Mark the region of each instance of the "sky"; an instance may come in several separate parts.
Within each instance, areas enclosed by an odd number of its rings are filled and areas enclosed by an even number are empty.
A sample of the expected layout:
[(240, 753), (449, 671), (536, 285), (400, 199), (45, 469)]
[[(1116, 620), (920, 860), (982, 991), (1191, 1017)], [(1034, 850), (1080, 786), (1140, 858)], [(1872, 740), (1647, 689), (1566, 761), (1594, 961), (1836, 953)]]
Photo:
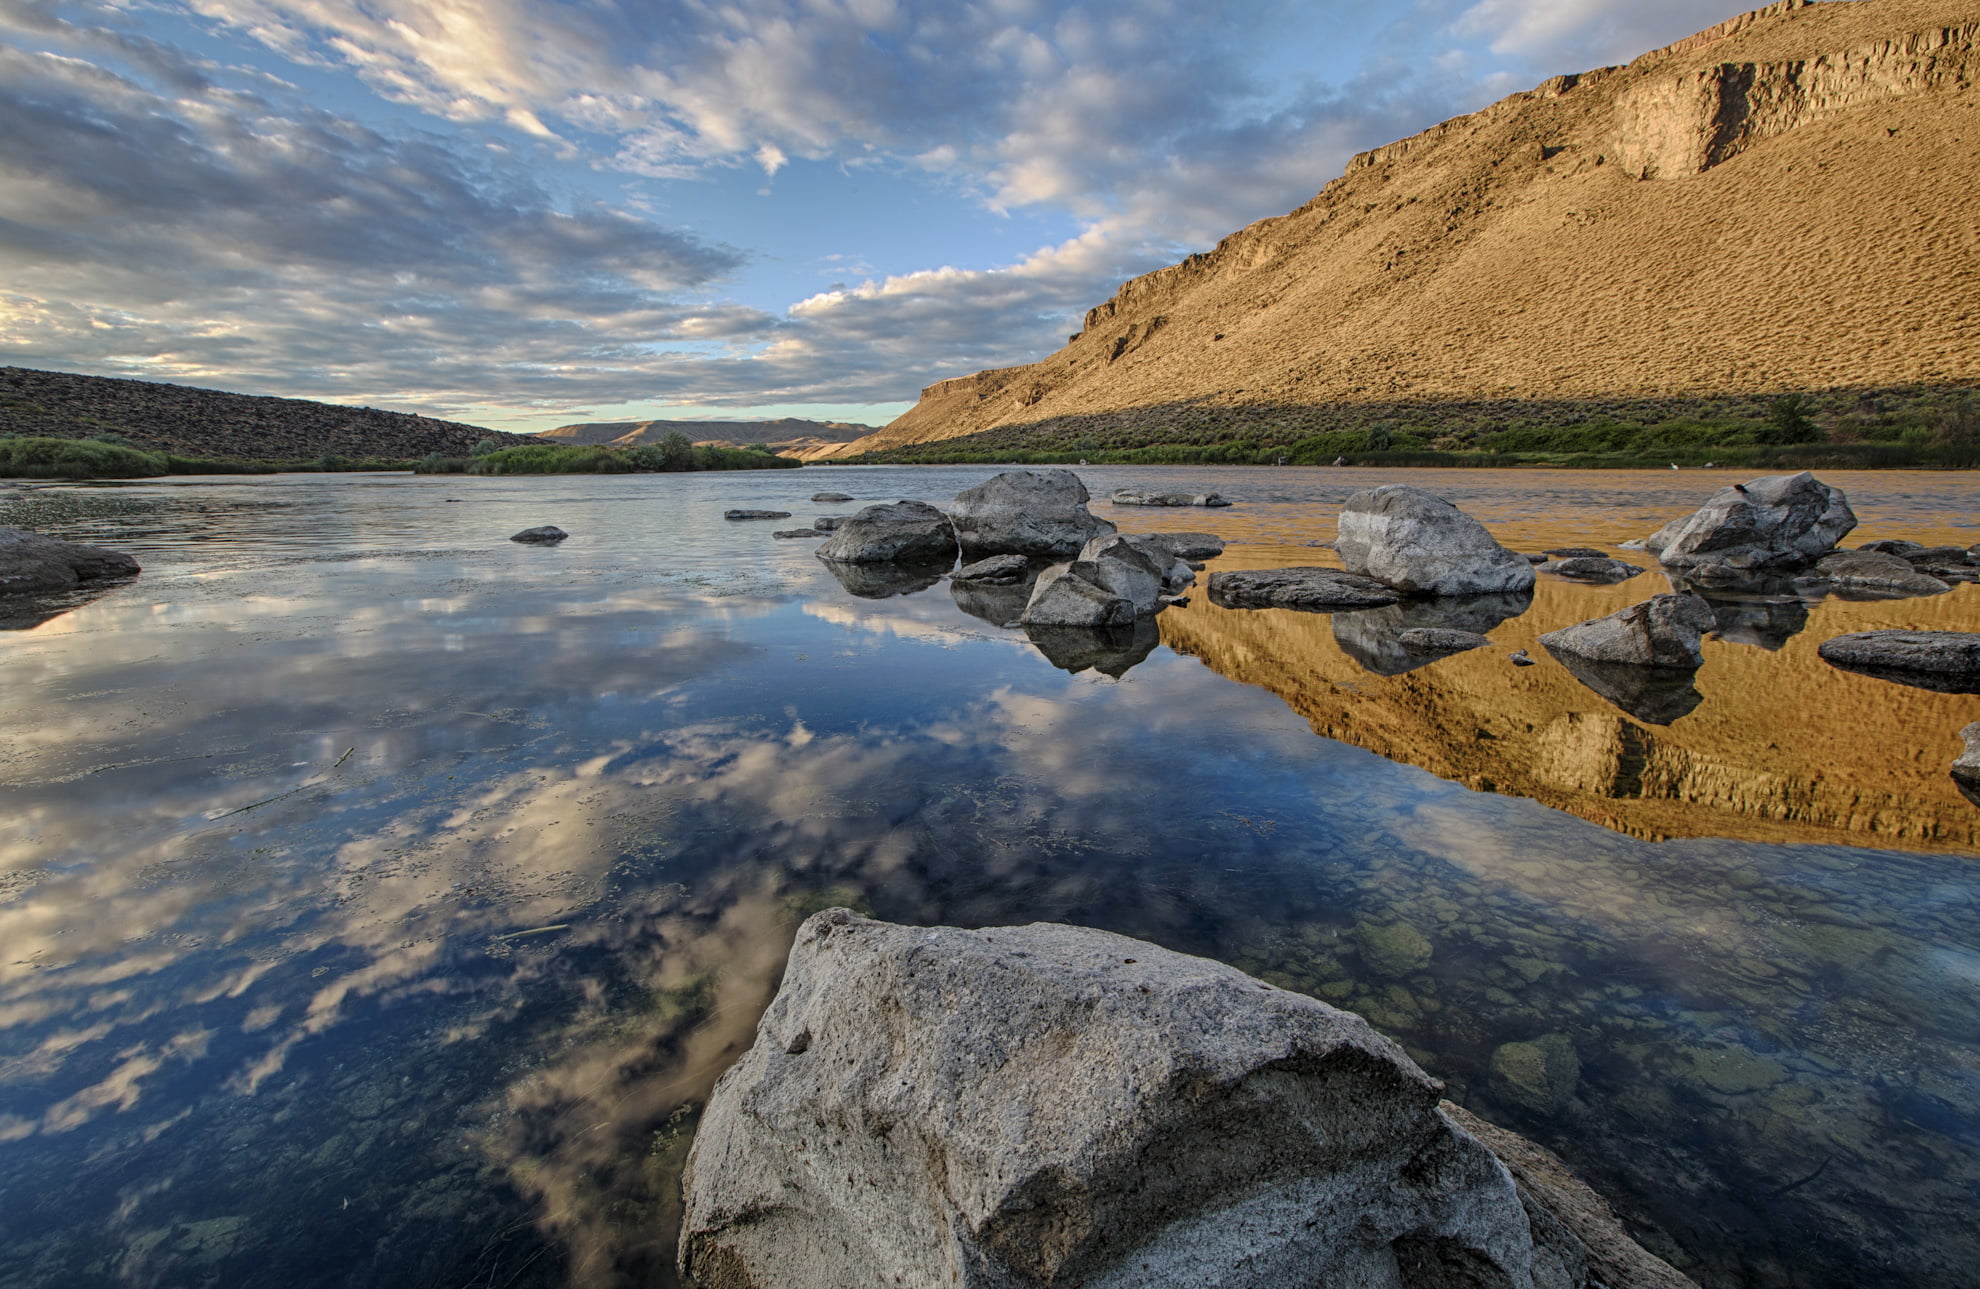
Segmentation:
[(1757, 5), (1756, 0), (884, 0), (0, 0), (0, 363), (415, 411), (523, 433), (584, 420), (806, 417), (884, 424), (935, 380), (1042, 359), (1122, 283), (1310, 199), (1352, 156), (1566, 72), (1621, 62)]

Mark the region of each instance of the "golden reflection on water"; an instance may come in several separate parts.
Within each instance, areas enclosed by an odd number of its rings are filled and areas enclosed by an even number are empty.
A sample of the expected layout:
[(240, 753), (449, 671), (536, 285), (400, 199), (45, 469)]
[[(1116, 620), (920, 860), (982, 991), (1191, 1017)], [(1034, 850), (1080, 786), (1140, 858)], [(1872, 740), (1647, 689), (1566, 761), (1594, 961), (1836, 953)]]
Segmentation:
[[(1646, 506), (1640, 532), (1612, 517), (1582, 518), (1544, 497), (1469, 505), (1505, 545), (1530, 552), (1563, 545), (1597, 545), (1650, 571), (1624, 583), (1595, 588), (1542, 576), (1529, 610), (1488, 631), (1495, 647), (1461, 654), (1394, 677), (1372, 673), (1339, 644), (1336, 625), (1355, 616), (1219, 608), (1203, 594), (1159, 617), (1163, 642), (1229, 678), (1271, 690), (1308, 721), (1316, 734), (1348, 742), (1479, 790), (1526, 796), (1630, 835), (1651, 839), (1710, 836), (1769, 842), (1848, 842), (1962, 852), (1980, 847), (1980, 811), (1960, 795), (1947, 772), (1964, 725), (1980, 717), (1980, 697), (1931, 692), (1841, 671), (1818, 658), (1816, 647), (1830, 636), (1882, 628), (1980, 631), (1980, 586), (1957, 586), (1950, 595), (1886, 601), (1823, 600), (1807, 608), (1807, 623), (1776, 650), (1709, 637), (1695, 684), (1704, 701), (1668, 726), (1637, 720), (1579, 682), (1538, 644), (1538, 636), (1672, 590), (1651, 557), (1616, 546), (1699, 504), (1701, 472), (1677, 472), (1667, 483), (1657, 476), (1668, 511)], [(1283, 504), (1187, 513), (1234, 542), (1209, 571), (1303, 564), (1340, 567), (1331, 548), (1288, 543), (1287, 534), (1310, 533), (1312, 542), (1331, 542), (1336, 506)], [(1935, 544), (1969, 545), (1977, 534), (1943, 514), (1911, 513), (1897, 501), (1864, 507), (1846, 546), (1889, 535)], [(1461, 498), (1465, 471), (1438, 471), (1418, 485)], [(1149, 523), (1116, 507), (1124, 526), (1139, 532), (1192, 525)], [(1516, 669), (1506, 656), (1522, 648), (1539, 664)], [(1577, 475), (1567, 482), (1578, 489), (1598, 484)], [(1848, 491), (1849, 475), (1822, 476)], [(1646, 476), (1637, 471), (1628, 482), (1643, 491)]]

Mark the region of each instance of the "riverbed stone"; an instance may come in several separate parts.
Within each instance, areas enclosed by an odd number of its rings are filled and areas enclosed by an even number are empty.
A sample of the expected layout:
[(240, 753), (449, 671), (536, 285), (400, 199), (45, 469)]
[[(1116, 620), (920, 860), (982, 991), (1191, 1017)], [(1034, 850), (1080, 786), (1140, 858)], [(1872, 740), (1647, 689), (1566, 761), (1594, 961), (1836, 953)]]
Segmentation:
[(1023, 581), (1030, 574), (1030, 566), (1025, 557), (1018, 555), (998, 555), (974, 562), (964, 566), (951, 575), (953, 580), (959, 582), (978, 582), (988, 584), (1008, 584)]
[(1832, 550), (1858, 523), (1842, 491), (1821, 483), (1806, 471), (1791, 475), (1765, 476), (1718, 490), (1698, 511), (1670, 522), (1644, 543), (1667, 566), (1682, 568), (1704, 563), (1716, 563), (1742, 570), (1801, 567)]
[(1565, 557), (1553, 560), (1538, 566), (1537, 571), (1576, 581), (1605, 584), (1627, 580), (1646, 571), (1643, 567), (1610, 557), (1597, 555)]
[(687, 1162), (680, 1260), (686, 1283), (716, 1289), (850, 1289), (893, 1284), (1008, 1289), (1084, 1284), (1091, 1289), (1279, 1289), (1287, 1285), (1588, 1287), (1600, 1282), (1587, 1245), (1516, 1182), (1495, 1156), (1440, 1109), (1436, 1082), (1360, 1018), (1216, 963), (1103, 931), (1046, 924), (976, 930), (891, 926), (836, 908), (801, 925), (781, 985), (745, 1055), (716, 1084)]
[(1145, 507), (1194, 507), (1217, 508), (1229, 507), (1232, 503), (1217, 493), (1162, 492), (1122, 488), (1110, 494), (1109, 500), (1115, 505)]
[(1570, 1101), (1579, 1085), (1580, 1063), (1571, 1041), (1561, 1034), (1549, 1033), (1530, 1041), (1510, 1042), (1496, 1048), (1490, 1059), (1490, 1070), (1501, 1091), (1529, 1109), (1545, 1113), (1557, 1112)]
[(1117, 531), (1115, 525), (1088, 512), (1089, 493), (1077, 475), (1068, 470), (1008, 471), (957, 494), (948, 510), (966, 561), (997, 554), (1016, 554), (1037, 558), (1065, 558), (1077, 554), (1090, 539)]
[(1952, 586), (1947, 582), (1919, 572), (1910, 561), (1893, 554), (1859, 549), (1855, 551), (1841, 551), (1825, 556), (1816, 563), (1810, 575), (1833, 586), (1868, 590), (1895, 597), (1935, 595), (1949, 592)]
[(50, 537), (13, 527), (0, 526), (0, 595), (55, 593), (70, 590), (85, 582), (137, 575), (142, 570), (136, 560), (126, 553)]
[(772, 531), (772, 537), (780, 539), (822, 539), (828, 535), (826, 531), (815, 528), (778, 530)]
[(952, 563), (956, 552), (956, 535), (948, 516), (933, 506), (917, 500), (906, 500), (866, 507), (837, 527), (816, 553), (820, 559), (836, 562), (865, 564), (895, 562)]
[(1227, 544), (1214, 534), (1198, 532), (1180, 532), (1164, 531), (1141, 535), (1165, 544), (1180, 559), (1187, 561), (1200, 561), (1218, 557), (1224, 553)]
[[(1167, 587), (1172, 565), (1178, 565), (1169, 551), (1158, 544), (1142, 542), (1117, 534), (1109, 534), (1092, 539), (1084, 546), (1075, 565), (1081, 574), (1096, 586), (1128, 601), (1135, 617), (1151, 616), (1160, 609), (1159, 598)], [(1185, 582), (1194, 575), (1182, 564), (1181, 572)]]
[(851, 502), (855, 500), (852, 496), (838, 492), (825, 491), (814, 494), (810, 499), (815, 504), (841, 504)]
[(1817, 649), (1822, 659), (1839, 668), (1940, 692), (1980, 693), (1980, 633), (1937, 631), (1881, 630), (1841, 635), (1823, 642)]
[(1534, 567), (1522, 556), (1501, 546), (1479, 522), (1440, 496), (1409, 485), (1387, 485), (1354, 494), (1347, 500), (1339, 517), (1335, 548), (1347, 572), (1372, 578), (1410, 596), (1442, 596), (1526, 591), (1534, 585)]
[(558, 527), (545, 525), (523, 530), (511, 536), (509, 541), (527, 544), (553, 544), (566, 540), (570, 534)]
[(760, 521), (790, 518), (791, 512), (767, 509), (731, 509), (724, 512), (724, 519), (730, 521)]
[(1588, 660), (1602, 663), (1691, 670), (1702, 664), (1701, 635), (1717, 626), (1712, 610), (1705, 601), (1693, 595), (1659, 595), (1615, 613), (1542, 635), (1540, 641), (1552, 654), (1571, 653)]
[(1382, 582), (1336, 569), (1317, 567), (1295, 567), (1266, 570), (1247, 570), (1212, 573), (1208, 583), (1212, 602), (1227, 608), (1260, 608), (1275, 607), (1322, 611), (1349, 608), (1372, 608), (1399, 603), (1400, 595)]

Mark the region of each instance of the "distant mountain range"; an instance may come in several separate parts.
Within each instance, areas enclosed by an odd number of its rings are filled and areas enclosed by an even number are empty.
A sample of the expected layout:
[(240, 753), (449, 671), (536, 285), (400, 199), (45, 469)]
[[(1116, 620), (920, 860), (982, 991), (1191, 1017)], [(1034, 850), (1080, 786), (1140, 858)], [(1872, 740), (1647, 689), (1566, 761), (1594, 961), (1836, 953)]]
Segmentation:
[(1785, 0), (1614, 68), (1563, 77), (1358, 157), (1310, 203), (1227, 236), (1214, 250), (1124, 284), (1058, 352), (1034, 364), (961, 376), (929, 386), (913, 409), (840, 456), (972, 437), (1007, 450), (1050, 437), (1122, 447), (1161, 441), (1284, 441), (1381, 417), (1437, 423), (1604, 414), (1587, 403), (1633, 399), (1628, 415), (1696, 415), (1695, 400), (1827, 391), (1825, 404), (1888, 387), (1980, 387), (1980, 5), (1973, 0)]
[(0, 432), (78, 440), (104, 434), (120, 436), (138, 447), (192, 457), (271, 461), (314, 460), (326, 454), (355, 458), (413, 459), (433, 453), (465, 457), (477, 443), (492, 437), (506, 446), (530, 443), (530, 438), (422, 416), (294, 399), (248, 395), (161, 383), (0, 366)]
[(658, 441), (674, 431), (685, 435), (693, 442), (727, 446), (768, 445), (783, 455), (798, 456), (829, 454), (841, 445), (875, 432), (875, 426), (854, 423), (822, 422), (793, 418), (759, 421), (710, 421), (660, 420), (571, 424), (543, 432), (536, 437), (577, 445), (604, 444), (616, 447), (629, 447)]

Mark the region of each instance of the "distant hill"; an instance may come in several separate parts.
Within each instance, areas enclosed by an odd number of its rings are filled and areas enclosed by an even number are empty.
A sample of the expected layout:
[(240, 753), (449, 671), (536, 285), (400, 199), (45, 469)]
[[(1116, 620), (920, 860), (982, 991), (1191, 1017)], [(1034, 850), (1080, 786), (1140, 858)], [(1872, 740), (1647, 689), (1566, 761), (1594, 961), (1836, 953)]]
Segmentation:
[(1770, 394), (1829, 391), (1822, 405), (1882, 389), (1980, 387), (1980, 4), (1973, 0), (1783, 1), (1617, 67), (1563, 77), (1359, 157), (1302, 208), (1233, 233), (1213, 250), (1125, 284), (1051, 357), (932, 384), (913, 409), (840, 455), (959, 439), (1010, 449), (1053, 439), (1109, 446), (1253, 439), (1278, 443), (1379, 418), (1464, 431), (1472, 421), (1588, 416), (1590, 403), (1692, 416), (1707, 398), (1749, 408)]
[(571, 424), (543, 432), (536, 437), (577, 445), (606, 444), (623, 448), (657, 441), (672, 432), (682, 433), (695, 442), (726, 446), (769, 445), (788, 456), (829, 449), (875, 432), (875, 426), (854, 423), (822, 422), (792, 418), (759, 421), (709, 421), (663, 420)]
[(0, 432), (78, 440), (101, 434), (117, 434), (139, 447), (193, 457), (272, 461), (312, 460), (327, 454), (356, 458), (411, 459), (435, 453), (465, 457), (476, 444), (491, 437), (508, 445), (528, 444), (530, 437), (501, 433), (466, 424), (368, 408), (235, 393), (161, 383), (0, 366)]

